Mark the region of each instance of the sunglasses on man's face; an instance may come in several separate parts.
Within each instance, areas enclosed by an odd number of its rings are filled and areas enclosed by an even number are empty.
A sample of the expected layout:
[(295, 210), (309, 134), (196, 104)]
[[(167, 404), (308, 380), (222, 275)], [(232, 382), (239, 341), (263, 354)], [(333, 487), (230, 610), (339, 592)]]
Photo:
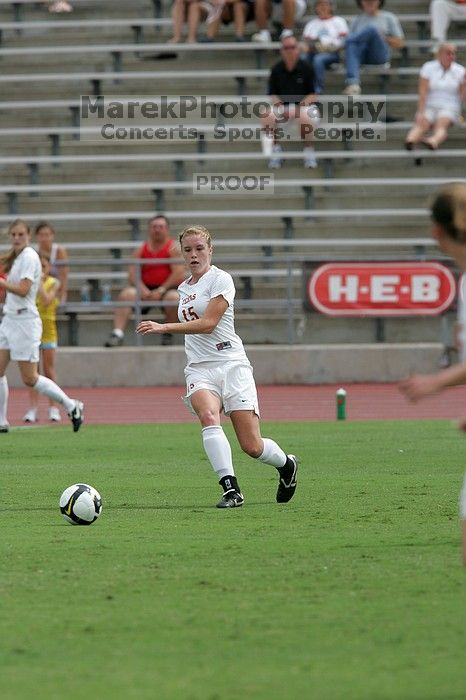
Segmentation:
[(285, 46), (282, 46), (282, 50), (293, 50), (298, 48), (298, 45), (289, 45)]

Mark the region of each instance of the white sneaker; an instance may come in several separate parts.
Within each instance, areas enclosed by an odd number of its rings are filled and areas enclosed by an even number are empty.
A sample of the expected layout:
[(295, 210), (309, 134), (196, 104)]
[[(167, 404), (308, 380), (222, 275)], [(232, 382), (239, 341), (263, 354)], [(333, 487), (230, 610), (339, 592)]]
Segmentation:
[(68, 13), (73, 11), (72, 5), (66, 0), (60, 0), (51, 3), (48, 8), (50, 13)]
[(346, 86), (343, 91), (343, 94), (349, 96), (357, 96), (361, 94), (361, 87), (358, 83), (354, 83)]
[(287, 38), (294, 36), (293, 31), (290, 29), (283, 29), (280, 35), (280, 41), (281, 41)]
[(265, 157), (269, 158), (272, 156), (274, 141), (272, 137), (262, 132), (261, 137), (261, 142), (262, 152)]
[(37, 409), (35, 408), (30, 408), (25, 414), (23, 417), (23, 422), (30, 423), (34, 423), (38, 421), (37, 413)]
[(305, 148), (303, 152), (304, 160), (304, 167), (306, 168), (315, 169), (318, 165), (316, 156), (315, 152), (313, 148)]
[(53, 406), (49, 408), (48, 415), (50, 421), (55, 422), (60, 422), (61, 420), (61, 416), (58, 408), (54, 406)]
[(263, 29), (258, 32), (252, 35), (252, 42), (267, 43), (271, 43), (272, 39), (270, 31), (267, 29)]
[(272, 169), (279, 169), (282, 164), (282, 159), (281, 157), (282, 149), (280, 145), (277, 144), (273, 146), (272, 155), (268, 163), (268, 167)]

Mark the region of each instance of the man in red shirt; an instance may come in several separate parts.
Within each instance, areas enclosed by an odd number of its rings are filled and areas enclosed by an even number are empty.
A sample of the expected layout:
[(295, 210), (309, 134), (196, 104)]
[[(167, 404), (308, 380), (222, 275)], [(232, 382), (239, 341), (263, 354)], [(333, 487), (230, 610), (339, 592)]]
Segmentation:
[[(177, 287), (186, 277), (183, 263), (151, 263), (141, 265), (139, 289), (140, 300), (145, 302), (150, 301), (178, 301)], [(168, 219), (163, 215), (156, 215), (149, 221), (147, 240), (132, 254), (132, 258), (152, 260), (157, 259), (181, 258), (181, 252), (177, 243), (170, 237)], [(123, 344), (124, 333), (132, 312), (133, 305), (137, 297), (137, 265), (129, 265), (128, 274), (130, 285), (122, 290), (118, 297), (118, 301), (130, 302), (130, 306), (116, 308), (114, 316), (114, 327), (109, 338), (105, 343), (105, 347), (116, 347)], [(166, 322), (177, 322), (177, 305), (167, 305), (164, 309)], [(171, 334), (165, 334), (162, 338), (162, 345), (171, 345), (173, 341)], [(149, 307), (142, 307), (142, 313), (146, 313)]]

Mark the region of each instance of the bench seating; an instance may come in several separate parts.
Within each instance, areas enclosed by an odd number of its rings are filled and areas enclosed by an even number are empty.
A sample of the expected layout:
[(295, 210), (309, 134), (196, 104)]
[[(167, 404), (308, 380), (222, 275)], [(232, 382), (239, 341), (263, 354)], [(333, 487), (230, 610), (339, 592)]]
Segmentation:
[[(50, 140), (50, 156), (60, 156), (62, 138), (79, 139), (80, 136), (93, 136), (98, 137), (103, 127), (97, 126), (55, 126), (39, 127), (33, 126), (31, 127), (22, 127), (0, 128), (0, 138), (35, 137), (41, 138), (45, 136)], [(192, 124), (188, 122), (185, 126), (195, 132), (195, 138), (189, 139), (189, 143), (196, 143), (197, 153), (205, 153), (211, 136), (215, 140), (215, 134), (220, 124)], [(372, 129), (376, 135), (386, 132), (406, 132), (412, 127), (413, 121), (401, 121), (394, 122), (357, 122), (358, 129)], [(355, 123), (339, 121), (331, 124), (321, 121), (317, 128), (337, 128), (340, 133), (355, 128)], [(149, 126), (154, 129), (167, 127), (166, 123), (153, 122), (149, 125), (134, 124), (131, 128), (145, 129)], [(227, 131), (232, 128), (245, 128), (243, 123), (237, 124), (233, 123), (220, 125)], [(451, 127), (450, 134), (456, 130), (466, 128), (466, 123), (462, 122)], [(260, 123), (258, 122), (247, 128), (260, 129)], [(343, 142), (346, 146), (352, 142), (343, 138)]]
[[(197, 84), (204, 79), (210, 83), (214, 81), (236, 80), (238, 95), (247, 95), (247, 80), (262, 80), (264, 93), (270, 69), (248, 69), (238, 68), (236, 69), (152, 71), (154, 70), (138, 71), (133, 70), (125, 71), (108, 71), (90, 70), (78, 72), (34, 73), (33, 84), (50, 83), (54, 85), (61, 83), (68, 85), (76, 83), (81, 84), (88, 83), (93, 95), (97, 96), (104, 93), (104, 83), (108, 88), (114, 83), (144, 81), (151, 81), (155, 83), (178, 80), (184, 80), (188, 83)], [(385, 79), (394, 76), (419, 76), (419, 67), (415, 66), (392, 67), (374, 66), (369, 71), (369, 75), (378, 75)], [(0, 84), (8, 84), (31, 83), (31, 73), (2, 73), (0, 77)], [(382, 82), (383, 92), (387, 90), (386, 79)], [(340, 67), (336, 72), (343, 72)], [(366, 71), (362, 70), (362, 76)]]
[[(212, 43), (170, 44), (163, 42), (148, 42), (101, 44), (75, 44), (19, 47), (6, 47), (0, 46), (0, 56), (6, 57), (11, 56), (30, 56), (37, 57), (76, 54), (107, 54), (115, 59), (115, 66), (121, 67), (122, 54), (133, 53), (140, 57), (146, 52), (158, 54), (175, 53), (203, 53), (208, 52), (210, 56), (220, 52), (244, 53), (250, 51), (263, 53), (267, 51), (273, 51), (275, 56), (280, 48), (280, 42), (269, 42), (269, 43), (249, 41), (241, 43), (230, 41), (220, 41)], [(406, 39), (405, 46), (408, 50), (413, 48), (426, 49), (434, 45), (434, 41), (426, 39)], [(458, 49), (466, 48), (466, 40), (459, 39), (454, 42)]]
[[(202, 162), (217, 163), (224, 163), (227, 157), (229, 161), (263, 161), (267, 160), (260, 151), (250, 152), (236, 151), (227, 154), (223, 153), (148, 153), (126, 154), (121, 153), (76, 155), (56, 155), (0, 156), (0, 166), (8, 166), (23, 165), (28, 168), (31, 185), (39, 184), (39, 166), (44, 165), (56, 166), (65, 165), (83, 166), (122, 163), (172, 163), (174, 170), (175, 181), (186, 182), (185, 164)], [(317, 157), (325, 169), (325, 175), (329, 178), (333, 176), (333, 162), (340, 160), (355, 160), (385, 161), (391, 159), (413, 159), (413, 153), (403, 149), (334, 150), (318, 150)], [(437, 151), (422, 150), (422, 159), (464, 159), (466, 155), (466, 148), (460, 149), (449, 149), (445, 148)], [(282, 154), (283, 160), (302, 160), (302, 151), (286, 151)]]
[[(13, 216), (18, 215), (20, 208), (18, 203), (19, 195), (41, 195), (52, 194), (110, 192), (145, 192), (154, 194), (154, 208), (158, 211), (165, 211), (165, 193), (172, 192), (183, 193), (185, 189), (179, 181), (119, 182), (100, 182), (65, 183), (36, 185), (18, 185), (14, 184), (0, 185), (0, 194), (6, 195), (9, 214)], [(303, 191), (304, 208), (311, 209), (314, 205), (314, 188), (369, 187), (401, 187), (405, 188), (424, 187), (437, 187), (451, 181), (451, 177), (419, 177), (405, 178), (401, 177), (393, 178), (348, 178), (342, 177), (337, 179), (313, 177), (299, 178), (275, 177), (273, 183), (274, 189), (299, 188)]]
[[(201, 221), (224, 220), (237, 221), (241, 219), (247, 221), (281, 221), (283, 225), (283, 237), (288, 238), (294, 237), (294, 220), (298, 219), (311, 220), (334, 220), (394, 221), (399, 220), (399, 225), (408, 220), (428, 221), (429, 212), (427, 208), (360, 208), (356, 207), (349, 209), (285, 209), (281, 208), (273, 209), (226, 209), (186, 211), (173, 210), (164, 212), (171, 221), (192, 221), (194, 217)], [(60, 212), (51, 212), (47, 214), (47, 219), (52, 223), (60, 222), (64, 223), (68, 222), (79, 223), (90, 222), (94, 223), (107, 221), (126, 222), (132, 227), (134, 238), (140, 238), (141, 228), (140, 224), (141, 220), (149, 220), (153, 214), (153, 210), (136, 210), (134, 211)], [(42, 213), (26, 213), (22, 215), (22, 220), (36, 222), (44, 217)], [(11, 215), (3, 213), (0, 217), (0, 222), (5, 224), (11, 222)]]
[[(91, 29), (94, 33), (97, 30), (130, 28), (133, 32), (134, 41), (139, 42), (143, 40), (145, 29), (151, 29), (160, 30), (164, 28), (171, 28), (172, 22), (169, 17), (161, 17), (161, 3), (156, 1), (154, 5), (154, 11), (155, 17), (151, 18), (131, 17), (127, 18), (89, 19), (77, 19), (73, 16), (66, 19), (34, 20), (27, 21), (23, 19), (22, 5), (31, 3), (12, 2), (0, 4), (10, 4), (14, 12), (15, 20), (0, 22), (0, 41), (3, 32), (12, 32), (19, 33), (38, 30), (44, 30), (65, 29), (71, 31)], [(415, 24), (419, 41), (425, 38), (429, 35), (430, 15), (424, 12), (412, 13), (396, 12), (403, 27)], [(297, 22), (297, 34), (301, 35), (301, 29), (315, 15), (307, 15)], [(355, 18), (354, 14), (341, 13), (349, 24)]]
[[(344, 251), (350, 248), (364, 248), (368, 253), (382, 249), (399, 248), (412, 255), (420, 251), (424, 254), (426, 247), (435, 249), (436, 245), (432, 238), (428, 237), (364, 237), (326, 238), (312, 237), (297, 239), (271, 238), (237, 238), (219, 239), (215, 241), (215, 248), (248, 249), (248, 259), (250, 255), (249, 249), (260, 248), (268, 248), (270, 256), (274, 249), (280, 249), (306, 248), (309, 252), (314, 254), (318, 251), (331, 247), (333, 256), (345, 255)], [(140, 244), (141, 240), (130, 239), (120, 240), (98, 240), (97, 233), (93, 240), (88, 242), (78, 241), (66, 242), (67, 252), (81, 254), (89, 252), (93, 252), (93, 257), (85, 262), (79, 257), (79, 264), (87, 263), (112, 264), (115, 259), (120, 259), (123, 252), (131, 252)], [(96, 257), (96, 253), (110, 253), (113, 258), (103, 261)], [(8, 243), (0, 243), (0, 253), (10, 249)], [(133, 262), (129, 258), (123, 264)]]

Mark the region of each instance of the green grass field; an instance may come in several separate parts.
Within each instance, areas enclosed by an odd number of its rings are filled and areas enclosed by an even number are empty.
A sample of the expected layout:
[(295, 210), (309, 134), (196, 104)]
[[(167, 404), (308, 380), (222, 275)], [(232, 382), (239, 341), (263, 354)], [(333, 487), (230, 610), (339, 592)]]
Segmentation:
[[(461, 565), (458, 497), (466, 461), (466, 442), (449, 422), (405, 422), (264, 424), (264, 431), (300, 457), (299, 488), (293, 501), (286, 505), (275, 504), (276, 471), (241, 454), (232, 439), (237, 472), (246, 501), (244, 508), (223, 512), (213, 507), (221, 492), (203, 453), (197, 425), (87, 426), (76, 436), (67, 427), (18, 429), (0, 437), (0, 697), (4, 700), (106, 699), (217, 700), (464, 700), (466, 696), (466, 574)], [(90, 482), (101, 492), (105, 506), (100, 520), (89, 528), (66, 525), (56, 505), (62, 489), (78, 481)]]

